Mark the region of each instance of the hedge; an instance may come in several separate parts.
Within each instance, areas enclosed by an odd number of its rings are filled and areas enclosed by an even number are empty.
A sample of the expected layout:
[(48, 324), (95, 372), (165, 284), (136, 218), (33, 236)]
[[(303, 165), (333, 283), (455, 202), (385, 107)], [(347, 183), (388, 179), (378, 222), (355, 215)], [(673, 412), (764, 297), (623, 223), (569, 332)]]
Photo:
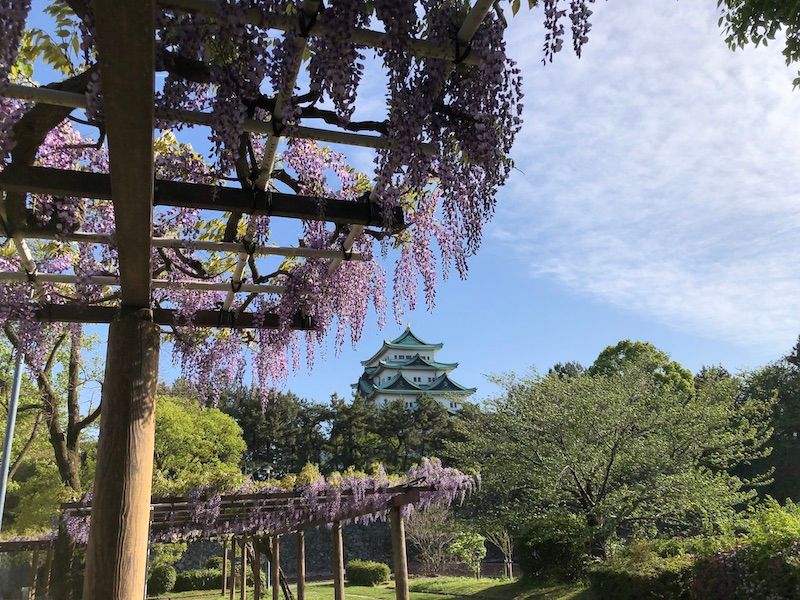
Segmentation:
[(177, 574), (176, 582), (173, 588), (175, 592), (195, 590), (205, 590), (221, 588), (222, 582), (222, 572), (218, 569), (196, 569), (181, 572)]
[(374, 586), (389, 580), (390, 574), (390, 569), (388, 565), (379, 562), (359, 560), (352, 560), (347, 563), (346, 570), (347, 581), (353, 585)]

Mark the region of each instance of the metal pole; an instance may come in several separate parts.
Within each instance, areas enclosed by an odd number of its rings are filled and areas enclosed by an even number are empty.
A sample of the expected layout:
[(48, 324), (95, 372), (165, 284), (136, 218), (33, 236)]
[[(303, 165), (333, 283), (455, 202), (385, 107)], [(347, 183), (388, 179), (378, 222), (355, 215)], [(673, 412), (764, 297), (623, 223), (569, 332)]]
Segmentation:
[(15, 360), (15, 366), (10, 404), (9, 405), (8, 414), (2, 459), (2, 471), (0, 474), (0, 531), (2, 531), (2, 523), (8, 480), (8, 475), (10, 467), (12, 446), (14, 434), (21, 383), (22, 367), (22, 352), (17, 350)]

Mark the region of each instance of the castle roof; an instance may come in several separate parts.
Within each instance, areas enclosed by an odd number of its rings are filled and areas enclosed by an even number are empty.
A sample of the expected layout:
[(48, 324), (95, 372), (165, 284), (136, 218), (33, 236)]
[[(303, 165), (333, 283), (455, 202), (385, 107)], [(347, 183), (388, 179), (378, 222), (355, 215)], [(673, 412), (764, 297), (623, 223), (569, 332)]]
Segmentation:
[(360, 378), (358, 383), (353, 385), (361, 395), (368, 398), (375, 393), (400, 394), (411, 392), (434, 395), (451, 394), (473, 394), (477, 388), (467, 388), (450, 379), (446, 373), (442, 375), (429, 385), (416, 383), (408, 380), (402, 372), (400, 372), (382, 384), (376, 384), (365, 374)]
[(381, 349), (377, 352), (369, 359), (360, 363), (365, 366), (375, 361), (388, 349), (402, 350), (431, 351), (437, 351), (443, 347), (443, 343), (434, 344), (430, 344), (423, 341), (411, 331), (410, 327), (407, 327), (405, 331), (399, 336), (392, 340), (387, 340), (383, 342)]
[(383, 360), (379, 361), (378, 365), (374, 367), (368, 367), (364, 370), (369, 374), (375, 374), (385, 368), (392, 369), (400, 369), (412, 367), (418, 369), (428, 369), (449, 371), (457, 368), (458, 363), (444, 363), (425, 358), (416, 353), (413, 357), (403, 360)]

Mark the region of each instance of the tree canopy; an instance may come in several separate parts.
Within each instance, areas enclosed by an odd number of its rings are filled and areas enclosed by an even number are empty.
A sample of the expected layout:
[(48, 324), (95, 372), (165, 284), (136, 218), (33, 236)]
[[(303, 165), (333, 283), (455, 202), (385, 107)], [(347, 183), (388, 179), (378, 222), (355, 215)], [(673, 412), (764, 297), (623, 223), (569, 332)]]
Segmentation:
[(562, 378), (558, 373), (527, 378), (506, 377), (496, 380), (506, 391), (487, 411), (463, 423), (468, 441), (451, 445), (451, 451), (461, 464), (480, 469), (486, 489), (499, 496), (500, 502), (523, 518), (550, 512), (581, 515), (595, 554), (603, 555), (606, 541), (614, 534), (648, 527), (675, 530), (698, 528), (704, 521), (732, 513), (734, 507), (755, 497), (743, 480), (730, 472), (733, 467), (763, 456), (770, 433), (769, 416), (772, 405), (770, 400), (742, 399), (737, 379), (709, 381), (694, 393), (686, 393), (680, 386), (664, 385), (656, 373), (632, 365), (616, 372)]

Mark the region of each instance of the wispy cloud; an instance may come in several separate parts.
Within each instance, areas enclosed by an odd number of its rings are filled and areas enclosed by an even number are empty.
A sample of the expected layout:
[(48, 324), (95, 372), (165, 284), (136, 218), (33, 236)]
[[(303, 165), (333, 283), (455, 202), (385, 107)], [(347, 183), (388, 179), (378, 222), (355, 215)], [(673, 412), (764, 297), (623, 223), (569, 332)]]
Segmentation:
[(598, 4), (591, 39), (580, 62), (565, 52), (546, 68), (540, 65), (541, 32), (531, 26), (537, 20), (524, 15), (513, 20), (509, 34), (514, 55), (520, 57), (526, 77), (526, 124), (514, 152), (518, 171), (501, 194), (500, 210), (491, 231), (495, 241), (503, 243), (523, 261), (532, 276), (555, 279), (580, 292), (685, 329), (741, 343), (787, 347), (800, 330), (800, 268), (797, 261), (800, 238), (800, 92), (792, 92), (793, 71), (785, 66), (777, 48), (729, 52), (718, 30), (713, 2), (652, 0), (636, 3), (613, 0)]

